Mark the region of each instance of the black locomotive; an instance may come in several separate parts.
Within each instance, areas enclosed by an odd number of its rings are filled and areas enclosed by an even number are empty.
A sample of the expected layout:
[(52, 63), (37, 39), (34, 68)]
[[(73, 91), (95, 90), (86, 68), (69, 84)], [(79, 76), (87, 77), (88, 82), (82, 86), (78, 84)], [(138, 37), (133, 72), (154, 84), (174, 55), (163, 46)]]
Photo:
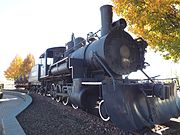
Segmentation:
[[(59, 47), (49, 48), (39, 57), (42, 63), (37, 65), (32, 68), (32, 71), (29, 77), (29, 84), (30, 90), (39, 92), (42, 94), (51, 95), (55, 100), (60, 101), (65, 105), (72, 104), (73, 108), (81, 108), (85, 110), (93, 110), (94, 108), (98, 108), (100, 117), (105, 121), (111, 120), (114, 123), (119, 127), (126, 130), (132, 130), (141, 129), (144, 127), (150, 127), (155, 124), (167, 122), (172, 117), (178, 117), (180, 114), (180, 99), (177, 94), (176, 81), (172, 80), (171, 82), (165, 83), (156, 80), (147, 76), (142, 69), (146, 67), (144, 55), (145, 55), (147, 44), (142, 38), (135, 39), (123, 29), (127, 26), (125, 19), (120, 19), (116, 22), (112, 22), (112, 6), (106, 5), (101, 7), (101, 19), (102, 23), (101, 32), (101, 37), (97, 37), (97, 33), (89, 33), (87, 36), (87, 40), (81, 37), (76, 38), (72, 35), (71, 40), (66, 45), (66, 47)], [(123, 77), (133, 72), (137, 72), (135, 71), (140, 70), (149, 78), (145, 80), (136, 80)]]

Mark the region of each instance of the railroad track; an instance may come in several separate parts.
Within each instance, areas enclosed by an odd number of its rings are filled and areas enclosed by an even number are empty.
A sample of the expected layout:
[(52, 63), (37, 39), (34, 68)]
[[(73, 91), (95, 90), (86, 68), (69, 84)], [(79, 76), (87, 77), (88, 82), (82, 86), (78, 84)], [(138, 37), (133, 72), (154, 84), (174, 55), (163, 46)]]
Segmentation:
[(170, 118), (172, 119), (168, 122), (160, 125), (155, 125), (154, 128), (145, 128), (142, 130), (137, 131), (133, 132), (133, 134), (138, 135), (180, 135), (180, 117), (178, 118)]
[(159, 134), (166, 135), (170, 135), (168, 134), (175, 135), (180, 135), (180, 117), (178, 118), (172, 118), (170, 122), (166, 123), (165, 124), (160, 126), (161, 125), (157, 125), (156, 128), (158, 129), (154, 129), (155, 132)]

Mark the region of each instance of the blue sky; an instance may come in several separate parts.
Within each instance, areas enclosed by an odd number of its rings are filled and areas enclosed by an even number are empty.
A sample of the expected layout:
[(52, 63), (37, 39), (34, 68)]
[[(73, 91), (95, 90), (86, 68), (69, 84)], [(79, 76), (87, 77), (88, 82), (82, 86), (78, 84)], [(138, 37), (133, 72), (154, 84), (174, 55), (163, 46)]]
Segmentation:
[[(76, 37), (79, 36), (86, 37), (86, 34), (91, 31), (96, 32), (100, 27), (100, 13), (99, 9), (102, 5), (111, 3), (111, 0), (87, 0), (89, 1), (81, 0), (76, 0), (72, 1), (60, 0), (0, 0), (0, 47), (1, 45), (0, 54), (0, 81), (3, 77), (3, 71), (5, 71), (14, 57), (18, 54), (23, 57), (24, 57), (29, 53), (33, 54), (37, 60), (38, 57), (46, 48), (56, 46), (64, 46), (64, 44), (70, 40), (72, 32), (74, 32)], [(173, 72), (178, 72), (179, 75), (180, 64), (172, 64), (172, 62), (163, 60), (158, 54), (152, 53), (148, 53), (146, 61), (152, 65), (145, 70), (152, 76), (159, 74), (167, 75), (168, 77), (174, 74)]]

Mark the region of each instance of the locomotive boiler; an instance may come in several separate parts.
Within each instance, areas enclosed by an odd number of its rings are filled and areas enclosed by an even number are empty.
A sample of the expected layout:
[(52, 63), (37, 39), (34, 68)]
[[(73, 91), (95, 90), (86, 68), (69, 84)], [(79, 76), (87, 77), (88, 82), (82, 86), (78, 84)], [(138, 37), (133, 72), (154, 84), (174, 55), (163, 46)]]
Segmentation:
[[(41, 64), (37, 65), (33, 68), (29, 78), (30, 89), (46, 95), (49, 94), (53, 98), (59, 102), (62, 101), (63, 105), (72, 104), (74, 109), (81, 108), (87, 111), (90, 111), (97, 108), (100, 116), (104, 121), (110, 120), (119, 127), (126, 130), (132, 130), (141, 129), (145, 127), (151, 127), (156, 124), (167, 122), (172, 117), (178, 117), (180, 113), (180, 97), (177, 95), (176, 80), (173, 79), (167, 83), (150, 78), (143, 70), (146, 66), (144, 55), (145, 55), (147, 44), (142, 38), (134, 39), (132, 37), (129, 33), (124, 30), (126, 26), (126, 21), (122, 18), (115, 22), (112, 22), (112, 5), (105, 5), (100, 8), (101, 12), (101, 35), (99, 38), (96, 33), (89, 33), (87, 36), (87, 40), (81, 37), (75, 38), (73, 33), (70, 41), (66, 43), (66, 47), (57, 47), (49, 48), (40, 56)], [(125, 76), (135, 71), (140, 70), (147, 76), (147, 80), (129, 79)]]

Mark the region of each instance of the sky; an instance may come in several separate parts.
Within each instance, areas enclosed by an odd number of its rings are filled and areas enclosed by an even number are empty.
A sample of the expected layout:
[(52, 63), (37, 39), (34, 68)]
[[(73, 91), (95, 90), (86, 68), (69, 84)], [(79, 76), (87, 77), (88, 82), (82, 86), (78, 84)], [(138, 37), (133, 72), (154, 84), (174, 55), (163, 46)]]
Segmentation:
[[(85, 37), (88, 32), (96, 32), (101, 27), (100, 16), (100, 12), (99, 7), (105, 4), (111, 4), (111, 0), (73, 0), (69, 1), (65, 0), (0, 0), (0, 47), (1, 45), (0, 54), (0, 80), (4, 79), (3, 73), (8, 67), (10, 63), (16, 55), (20, 55), (24, 59), (29, 52), (34, 55), (37, 63), (40, 54), (44, 52), (46, 48), (58, 46), (64, 46), (71, 38), (72, 31), (74, 33), (76, 38), (80, 36)], [(151, 66), (144, 70), (150, 74), (150, 76), (161, 75), (169, 77), (173, 76), (173, 74), (177, 72), (180, 77), (180, 64), (174, 64), (170, 61), (166, 61), (162, 59), (159, 55), (151, 51), (147, 53), (146, 60)], [(116, 15), (113, 19), (117, 19)]]

